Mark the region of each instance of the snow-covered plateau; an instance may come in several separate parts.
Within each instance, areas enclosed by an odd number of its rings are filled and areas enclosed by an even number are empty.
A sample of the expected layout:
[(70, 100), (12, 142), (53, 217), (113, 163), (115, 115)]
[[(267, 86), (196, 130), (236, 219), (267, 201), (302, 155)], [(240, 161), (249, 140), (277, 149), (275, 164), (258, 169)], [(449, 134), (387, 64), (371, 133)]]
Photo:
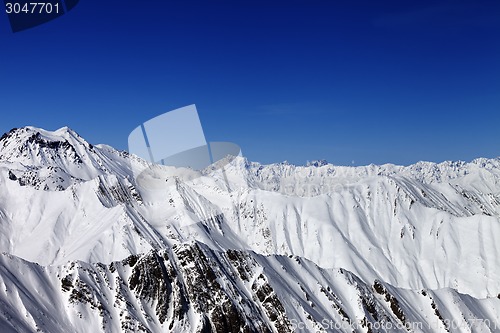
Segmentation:
[(152, 165), (137, 157), (105, 145), (91, 145), (68, 127), (53, 132), (27, 126), (2, 135), (0, 144), (0, 332), (408, 332), (500, 332), (500, 159), (477, 159), (470, 162), (417, 163), (409, 166), (377, 165), (346, 167), (319, 162), (297, 167), (286, 163), (263, 165), (231, 155), (200, 172), (189, 169)]

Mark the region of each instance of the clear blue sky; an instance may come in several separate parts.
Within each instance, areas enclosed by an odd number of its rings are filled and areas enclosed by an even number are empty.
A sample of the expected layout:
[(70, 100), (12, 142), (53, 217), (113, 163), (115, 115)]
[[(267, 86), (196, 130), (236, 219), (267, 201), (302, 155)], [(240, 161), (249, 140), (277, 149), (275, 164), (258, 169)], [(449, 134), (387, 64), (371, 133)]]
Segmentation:
[(127, 137), (131, 130), (142, 122), (171, 109), (196, 103), (208, 141), (231, 141), (237, 143), (250, 160), (266, 163), (285, 161), (303, 165), (307, 160), (322, 159), (341, 165), (380, 163), (409, 164), (418, 161), (468, 160), (478, 157), (500, 157), (500, 1), (306, 1), (216, 0), (194, 1), (111, 1), (81, 0), (78, 6), (64, 16), (41, 26), (15, 34), (11, 32), (6, 14), (0, 13), (0, 132), (28, 124), (52, 130), (68, 125), (92, 143), (107, 143), (119, 149), (127, 149)]

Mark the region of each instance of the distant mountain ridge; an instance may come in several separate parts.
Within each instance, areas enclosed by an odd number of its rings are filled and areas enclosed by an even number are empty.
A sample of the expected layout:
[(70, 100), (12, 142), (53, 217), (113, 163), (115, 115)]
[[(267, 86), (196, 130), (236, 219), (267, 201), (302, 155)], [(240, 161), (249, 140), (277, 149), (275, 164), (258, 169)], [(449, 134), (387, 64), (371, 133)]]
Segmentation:
[[(217, 162), (203, 171), (151, 165), (137, 157), (105, 145), (91, 145), (68, 127), (51, 132), (31, 126), (12, 130), (0, 138), (0, 314), (0, 332), (133, 332), (142, 330), (148, 332), (289, 332), (293, 331), (362, 332), (500, 332), (500, 158), (438, 163), (420, 162), (410, 166), (382, 165), (346, 167), (320, 162), (301, 167), (283, 163), (264, 165), (239, 157)], [(146, 170), (138, 181), (135, 169)]]

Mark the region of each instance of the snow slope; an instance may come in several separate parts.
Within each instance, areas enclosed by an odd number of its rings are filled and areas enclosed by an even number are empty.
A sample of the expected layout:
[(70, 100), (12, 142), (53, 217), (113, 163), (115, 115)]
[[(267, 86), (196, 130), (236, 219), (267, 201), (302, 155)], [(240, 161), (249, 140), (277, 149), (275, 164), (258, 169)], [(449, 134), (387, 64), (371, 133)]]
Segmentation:
[(317, 162), (303, 167), (286, 164), (260, 165), (240, 157), (223, 160), (200, 172), (187, 169), (153, 166), (132, 155), (104, 145), (91, 145), (68, 127), (53, 132), (31, 127), (11, 130), (0, 138), (0, 252), (0, 331), (88, 332), (149, 331), (199, 332), (203, 331), (282, 332), (294, 331), (417, 332), (500, 332), (500, 159), (477, 159), (471, 162), (418, 163), (407, 167), (393, 165), (346, 167)]

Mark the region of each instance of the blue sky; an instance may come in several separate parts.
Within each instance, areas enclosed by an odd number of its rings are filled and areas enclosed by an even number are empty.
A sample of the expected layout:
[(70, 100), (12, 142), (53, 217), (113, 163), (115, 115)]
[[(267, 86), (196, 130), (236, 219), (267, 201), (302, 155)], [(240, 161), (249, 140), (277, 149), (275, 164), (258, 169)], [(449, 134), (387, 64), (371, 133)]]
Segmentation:
[(285, 161), (303, 165), (307, 160), (322, 159), (341, 165), (383, 163), (409, 164), (417, 161), (470, 160), (477, 157), (500, 157), (500, 1), (260, 1), (188, 1), (110, 1), (82, 0), (73, 10), (52, 22), (15, 34), (10, 31), (6, 15), (0, 14), (0, 132), (28, 124), (52, 130), (68, 125), (92, 143), (107, 143), (119, 149), (127, 149), (127, 138), (130, 131), (144, 121), (169, 110), (196, 103), (208, 141), (235, 141), (250, 160), (266, 163)]

